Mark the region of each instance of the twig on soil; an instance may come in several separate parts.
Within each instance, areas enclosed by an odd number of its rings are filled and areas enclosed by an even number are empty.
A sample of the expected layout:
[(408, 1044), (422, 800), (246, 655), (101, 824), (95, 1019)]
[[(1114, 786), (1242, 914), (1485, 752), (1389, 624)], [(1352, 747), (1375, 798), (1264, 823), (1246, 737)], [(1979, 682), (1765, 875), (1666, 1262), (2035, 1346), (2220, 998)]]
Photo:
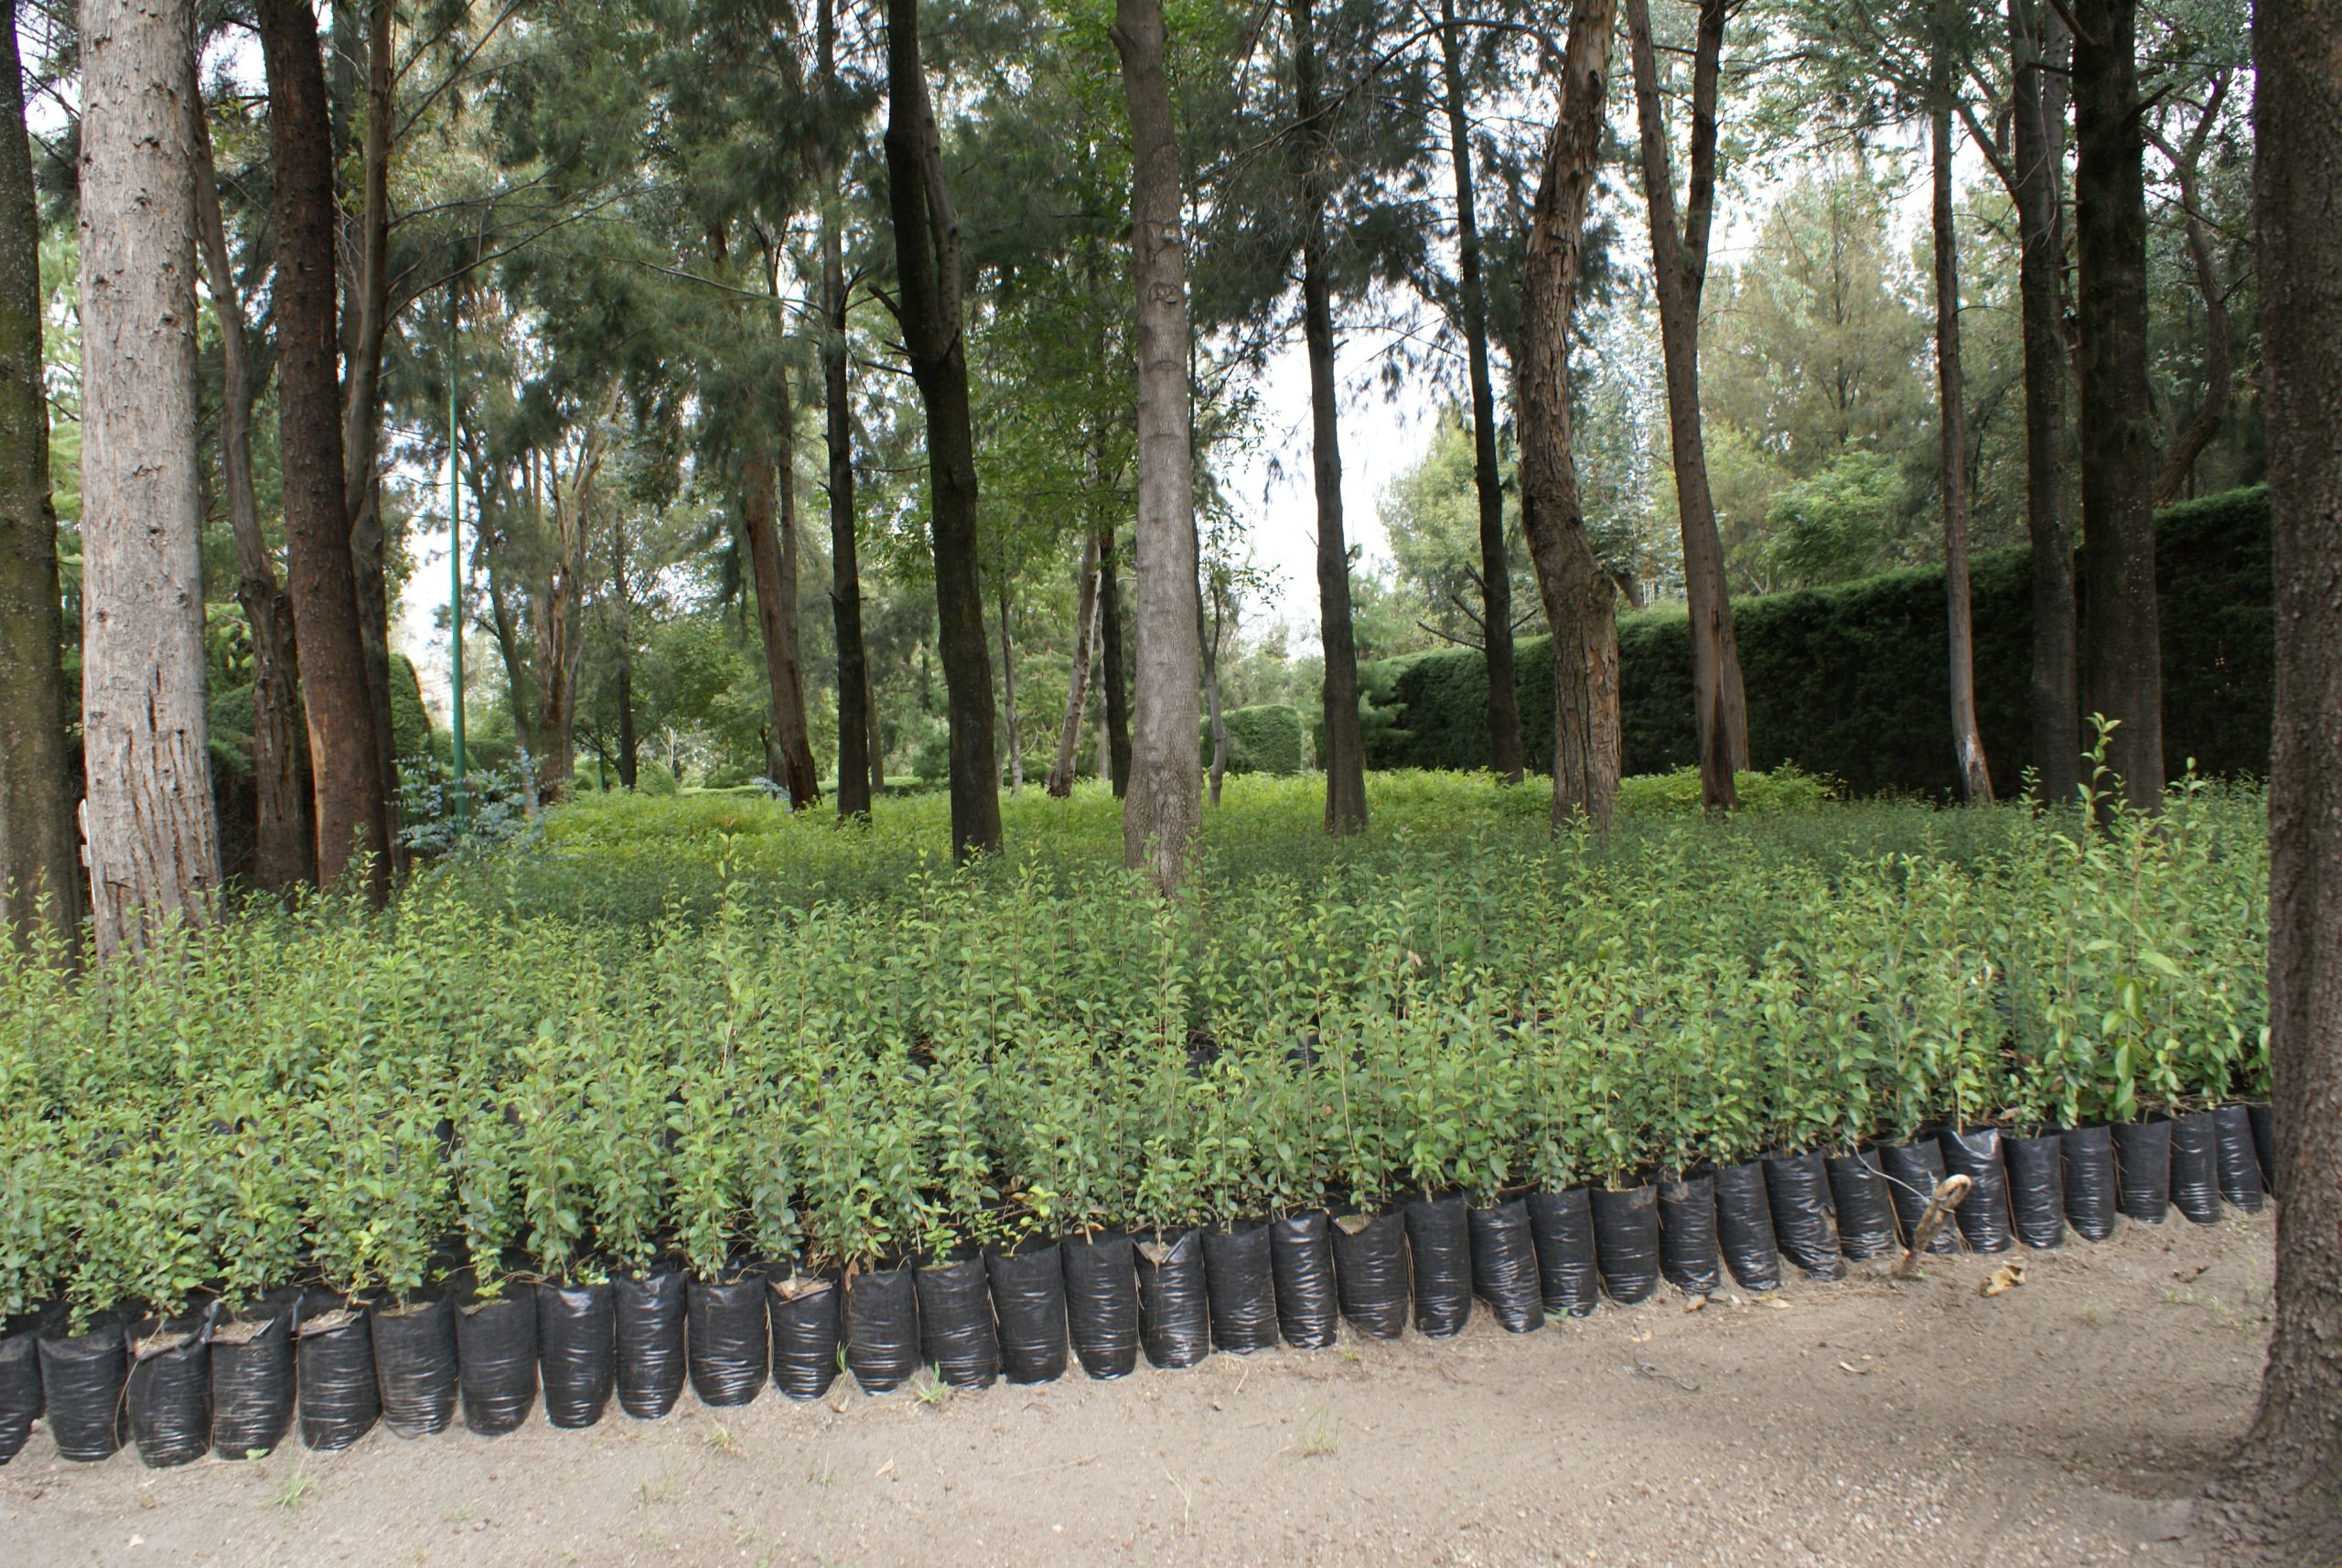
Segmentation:
[(1972, 1185), (1970, 1177), (1955, 1174), (1946, 1177), (1936, 1188), (1905, 1253), (1890, 1272), (1890, 1278), (1907, 1281), (1915, 1273), (1920, 1258), (1926, 1251), (1943, 1225), (1969, 1194)]

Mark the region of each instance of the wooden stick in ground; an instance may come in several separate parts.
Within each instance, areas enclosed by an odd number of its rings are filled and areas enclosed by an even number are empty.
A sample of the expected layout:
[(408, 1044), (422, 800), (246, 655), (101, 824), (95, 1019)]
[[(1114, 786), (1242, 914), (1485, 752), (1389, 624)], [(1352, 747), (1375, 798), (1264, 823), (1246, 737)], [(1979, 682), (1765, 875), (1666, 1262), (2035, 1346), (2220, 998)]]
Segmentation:
[(1947, 1177), (1938, 1185), (1906, 1251), (1890, 1273), (1891, 1279), (1908, 1279), (1915, 1273), (1921, 1255), (1927, 1251), (1937, 1234), (1971, 1191), (1973, 1183), (1967, 1176), (1955, 1174)]

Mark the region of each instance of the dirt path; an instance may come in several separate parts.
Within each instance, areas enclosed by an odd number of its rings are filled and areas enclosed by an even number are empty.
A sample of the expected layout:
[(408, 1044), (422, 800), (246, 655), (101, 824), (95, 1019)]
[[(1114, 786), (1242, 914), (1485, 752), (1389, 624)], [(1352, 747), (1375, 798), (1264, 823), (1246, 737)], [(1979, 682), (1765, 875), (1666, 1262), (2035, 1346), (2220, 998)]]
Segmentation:
[(1678, 1297), (1511, 1338), (1480, 1314), (1459, 1339), (1212, 1359), (1194, 1371), (922, 1400), (836, 1392), (820, 1405), (793, 1406), (772, 1391), (741, 1411), (683, 1408), (658, 1424), (613, 1416), (585, 1434), (531, 1425), (493, 1443), (458, 1433), (407, 1444), (379, 1431), (348, 1454), (145, 1472), (129, 1454), (92, 1468), (56, 1461), (44, 1430), (0, 1476), (0, 1561), (14, 1568), (90, 1563), (285, 1565), (732, 1563), (1088, 1565), (1101, 1563), (1752, 1565), (1992, 1565), (2194, 1563), (2183, 1503), (2246, 1421), (2263, 1358), (2272, 1227), (2267, 1216), (2202, 1230), (2175, 1218), (2093, 1247), (2021, 1256), (2025, 1283), (1988, 1300), (1977, 1292), (1999, 1259), (1939, 1261), (1917, 1285), (1808, 1286), (1688, 1313)]

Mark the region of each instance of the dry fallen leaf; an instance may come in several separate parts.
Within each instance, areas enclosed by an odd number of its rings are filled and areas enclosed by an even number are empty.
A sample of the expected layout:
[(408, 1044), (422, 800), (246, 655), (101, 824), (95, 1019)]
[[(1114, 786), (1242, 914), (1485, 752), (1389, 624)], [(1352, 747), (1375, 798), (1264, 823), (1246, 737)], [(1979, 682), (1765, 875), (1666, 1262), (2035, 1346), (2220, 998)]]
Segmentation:
[(2025, 1283), (2025, 1270), (2021, 1264), (2008, 1263), (1998, 1267), (1980, 1289), (1980, 1295), (1986, 1297), (1996, 1296)]

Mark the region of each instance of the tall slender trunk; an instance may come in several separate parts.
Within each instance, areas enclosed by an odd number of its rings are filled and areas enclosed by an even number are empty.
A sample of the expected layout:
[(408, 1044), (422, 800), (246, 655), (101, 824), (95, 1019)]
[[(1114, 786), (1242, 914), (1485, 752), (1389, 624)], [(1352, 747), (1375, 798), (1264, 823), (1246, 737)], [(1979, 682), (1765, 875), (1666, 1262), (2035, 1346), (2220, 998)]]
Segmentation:
[[(833, 155), (824, 146), (814, 160), (819, 187), (819, 246), (823, 329), (821, 340), (832, 564), (832, 604), (838, 667), (839, 737), (837, 808), (841, 818), (868, 817), (881, 768), (874, 715), (875, 708), (862, 622), (847, 351), (847, 295), (839, 229), (839, 173)], [(829, 116), (837, 114), (835, 0), (817, 0), (817, 90)]]
[(868, 757), (870, 791), (874, 800), (884, 793), (886, 745), (877, 712), (875, 680), (865, 683), (865, 727), (869, 741)]
[(1080, 720), (1087, 703), (1098, 613), (1098, 542), (1095, 533), (1085, 533), (1077, 577), (1077, 608), (1074, 646), (1071, 656), (1068, 700), (1046, 791), (1058, 799), (1069, 796), (1075, 777)]
[(1960, 300), (1954, 203), (1954, 155), (1950, 68), (1944, 44), (1938, 43), (1931, 121), (1932, 236), (1946, 589), (1951, 728), (1964, 799), (1972, 803), (1991, 801), (1993, 791), (1976, 714), (1968, 533), (1969, 498), (1964, 392), (1960, 333)]
[(1004, 565), (999, 575), (997, 613), (999, 620), (1003, 683), (1002, 711), (1008, 763), (1009, 788), (1012, 794), (1021, 794), (1024, 776), (1015, 685), (1015, 651), (1011, 628), (1012, 599), (1010, 578)]
[(276, 282), (283, 501), (296, 645), (312, 760), (319, 881), (334, 886), (362, 859), (364, 886), (378, 904), (387, 893), (389, 848), (382, 766), (347, 511), (336, 339), (337, 311), (330, 125), (315, 16), (306, 0), (259, 0), (256, 9), (267, 74), (275, 155)]
[(2214, 252), (2210, 227), (2204, 218), (2199, 195), (2199, 168), (2203, 149), (2218, 119), (2229, 80), (2225, 70), (2214, 75), (2198, 123), (2177, 146), (2154, 138), (2171, 162), (2194, 282), (2206, 311), (2205, 392), (2201, 403), (2178, 432), (2154, 486), (2154, 503), (2158, 509), (2179, 499), (2190, 482), (2196, 464), (2225, 422), (2232, 397), (2232, 354), (2228, 295)]
[(48, 406), (43, 372), (42, 304), (38, 262), (40, 234), (15, 27), (20, 6), (10, 0), (0, 46), (0, 942), (29, 937), (37, 923), (56, 938), (73, 940), (83, 905), (74, 820), (74, 776), (66, 734), (67, 691), (62, 664), (62, 615), (48, 470)]
[(1716, 111), (1723, 33), (1734, 0), (1700, 0), (1694, 48), (1689, 178), (1680, 232), (1647, 0), (1625, 0), (1668, 396), (1671, 462), (1675, 478), (1693, 658), (1693, 692), (1704, 805), (1713, 811), (1737, 808), (1735, 774), (1749, 768), (1746, 701), (1704, 452), (1698, 358), (1699, 322), (1714, 209), (1718, 134)]
[(631, 791), (638, 786), (638, 745), (633, 698), (632, 604), (628, 573), (626, 521), (623, 510), (616, 510), (612, 525), (612, 639), (618, 711), (618, 768), (621, 786)]
[(1301, 179), (1304, 332), (1310, 374), (1314, 487), (1317, 526), (1316, 560), (1324, 669), (1321, 691), (1326, 751), (1321, 760), (1327, 779), (1326, 830), (1338, 835), (1364, 832), (1368, 820), (1356, 651), (1342, 499), (1335, 338), (1327, 267), (1325, 221), (1335, 155), (1325, 120), (1315, 30), (1314, 0), (1286, 0), (1292, 30), (1296, 107), (1305, 163)]
[[(1476, 200), (1474, 166), (1460, 31), (1453, 0), (1441, 0), (1440, 13), (1444, 95), (1456, 202), (1459, 295), (1472, 413), (1475, 487), (1478, 516), (1491, 769), (1507, 782), (1519, 783), (1526, 773), (1515, 671), (1510, 587), (1489, 347), (1489, 328)], [(1217, 802), (1219, 772), (1215, 768), (1211, 798)]]
[(1110, 785), (1116, 798), (1125, 800), (1132, 766), (1128, 691), (1114, 533), (1111, 524), (1101, 531), (1099, 607), (1101, 674), (1104, 687), (1105, 757)]
[(2160, 645), (2152, 507), (2156, 432), (2149, 394), (2145, 335), (2148, 317), (2143, 147), (2135, 61), (2136, 0), (2075, 0), (2070, 12), (2076, 27), (2072, 76), (2079, 153), (2075, 185), (2079, 272), (2077, 315), (2081, 345), (2079, 416), (2083, 539), (2080, 555), (2082, 692), (2091, 709), (2121, 724), (2109, 746), (2109, 762), (2122, 779), (2124, 797), (2134, 808), (2159, 810), (2165, 779), (2162, 738)]
[(1229, 738), (1222, 705), (1219, 656), (1223, 629), (1219, 606), (1216, 600), (1209, 624), (1204, 630), (1204, 684), (1211, 742), (1211, 757), (1207, 776), (1207, 794), (1209, 804), (1216, 807), (1220, 803), (1229, 758)]
[(1133, 139), (1133, 276), (1136, 297), (1136, 688), (1132, 733), (1132, 766), (1123, 817), (1124, 865), (1146, 869), (1166, 895), (1182, 886), (1200, 820), (1202, 782), (1198, 747), (1198, 557), (1192, 491), (1192, 433), (1188, 361), (1192, 340), (1186, 285), (1182, 171), (1165, 65), (1166, 39), (1161, 0), (1118, 0), (1112, 34), (1120, 57)]
[(125, 0), (83, 0), (79, 12), (82, 62), (80, 233), (82, 272), (84, 825), (98, 957), (142, 947), (164, 918), (206, 921), (221, 878), (207, 748), (197, 416), (194, 174), (190, 109), (191, 12)]
[(2068, 364), (2062, 321), (2064, 311), (2063, 168), (2065, 151), (2065, 68), (2071, 38), (2055, 7), (2030, 0), (2010, 0), (2014, 179), (2010, 182), (2019, 231), (2019, 295), (2024, 358), (2026, 501), (2034, 625), (2029, 702), (2034, 758), (2042, 800), (2053, 803), (2072, 802), (2081, 778), (2073, 544), (2068, 512), (2065, 440)]
[(598, 407), (582, 434), (577, 456), (565, 478), (552, 463), (531, 452), (532, 470), (541, 464), (546, 471), (542, 481), (532, 478), (532, 510), (543, 490), (550, 490), (553, 508), (553, 538), (544, 577), (536, 585), (535, 615), (538, 738), (542, 748), (538, 789), (544, 800), (560, 800), (574, 778), (575, 760), (575, 720), (578, 674), (584, 651), (584, 585), (588, 565), (591, 510), (612, 424), (619, 406), (623, 383), (613, 374)]
[(1585, 249), (1585, 220), (1598, 166), (1616, 0), (1575, 0), (1564, 45), (1559, 96), (1532, 212), (1523, 272), (1521, 353), (1517, 370), (1524, 522), (1552, 632), (1555, 713), (1553, 817), (1557, 827), (1580, 820), (1599, 832), (1609, 825), (1621, 776), (1622, 742), (1615, 582), (1595, 554), (1585, 531), (1574, 455), (1570, 371), (1572, 314)]
[(403, 855), (397, 843), (398, 764), (390, 693), (389, 599), (386, 527), (382, 514), (379, 457), (381, 423), (381, 367), (389, 317), (388, 184), (395, 107), (392, 36), (395, 0), (372, 0), (367, 14), (366, 74), (367, 107), (361, 158), (361, 209), (359, 216), (357, 286), (351, 301), (347, 383), (342, 392), (344, 499), (371, 713), (376, 732), (384, 838), (395, 866)]
[(316, 879), (316, 844), (309, 811), (310, 778), (299, 695), (291, 599), (280, 583), (259, 517), (253, 483), (250, 434), (254, 399), (244, 306), (228, 251), (208, 124), (199, 90), (190, 93), (199, 238), (220, 339), (222, 372), (220, 462), (239, 574), (236, 593), (249, 627), (253, 652), (252, 769), (256, 804), (254, 885), (276, 893)]
[(925, 413), (940, 643), (950, 713), (950, 779), (954, 858), (1000, 850), (1001, 828), (992, 688), (977, 560), (977, 489), (961, 295), (961, 236), (942, 171), (939, 136), (928, 97), (918, 30), (918, 0), (886, 0), (889, 119), (884, 140), (898, 278), (900, 327)]
[(2276, 1287), (2271, 1342), (2257, 1416), (2215, 1495), (2231, 1527), (2269, 1564), (2342, 1562), (2342, 448), (2334, 438), (2334, 412), (2342, 396), (2342, 211), (2335, 202), (2334, 170), (2342, 165), (2342, 67), (2331, 0), (2261, 0), (2254, 12), (2256, 194), (2276, 601), (2274, 739), (2269, 804), (2270, 862), (2269, 1026), (2276, 1112)]
[(793, 810), (810, 810), (820, 803), (818, 772), (812, 754), (805, 706), (803, 671), (797, 622), (799, 584), (794, 469), (794, 414), (784, 371), (777, 381), (776, 451), (760, 447), (748, 459), (742, 518), (750, 553), (768, 679), (770, 711), (770, 777), (787, 790)]

